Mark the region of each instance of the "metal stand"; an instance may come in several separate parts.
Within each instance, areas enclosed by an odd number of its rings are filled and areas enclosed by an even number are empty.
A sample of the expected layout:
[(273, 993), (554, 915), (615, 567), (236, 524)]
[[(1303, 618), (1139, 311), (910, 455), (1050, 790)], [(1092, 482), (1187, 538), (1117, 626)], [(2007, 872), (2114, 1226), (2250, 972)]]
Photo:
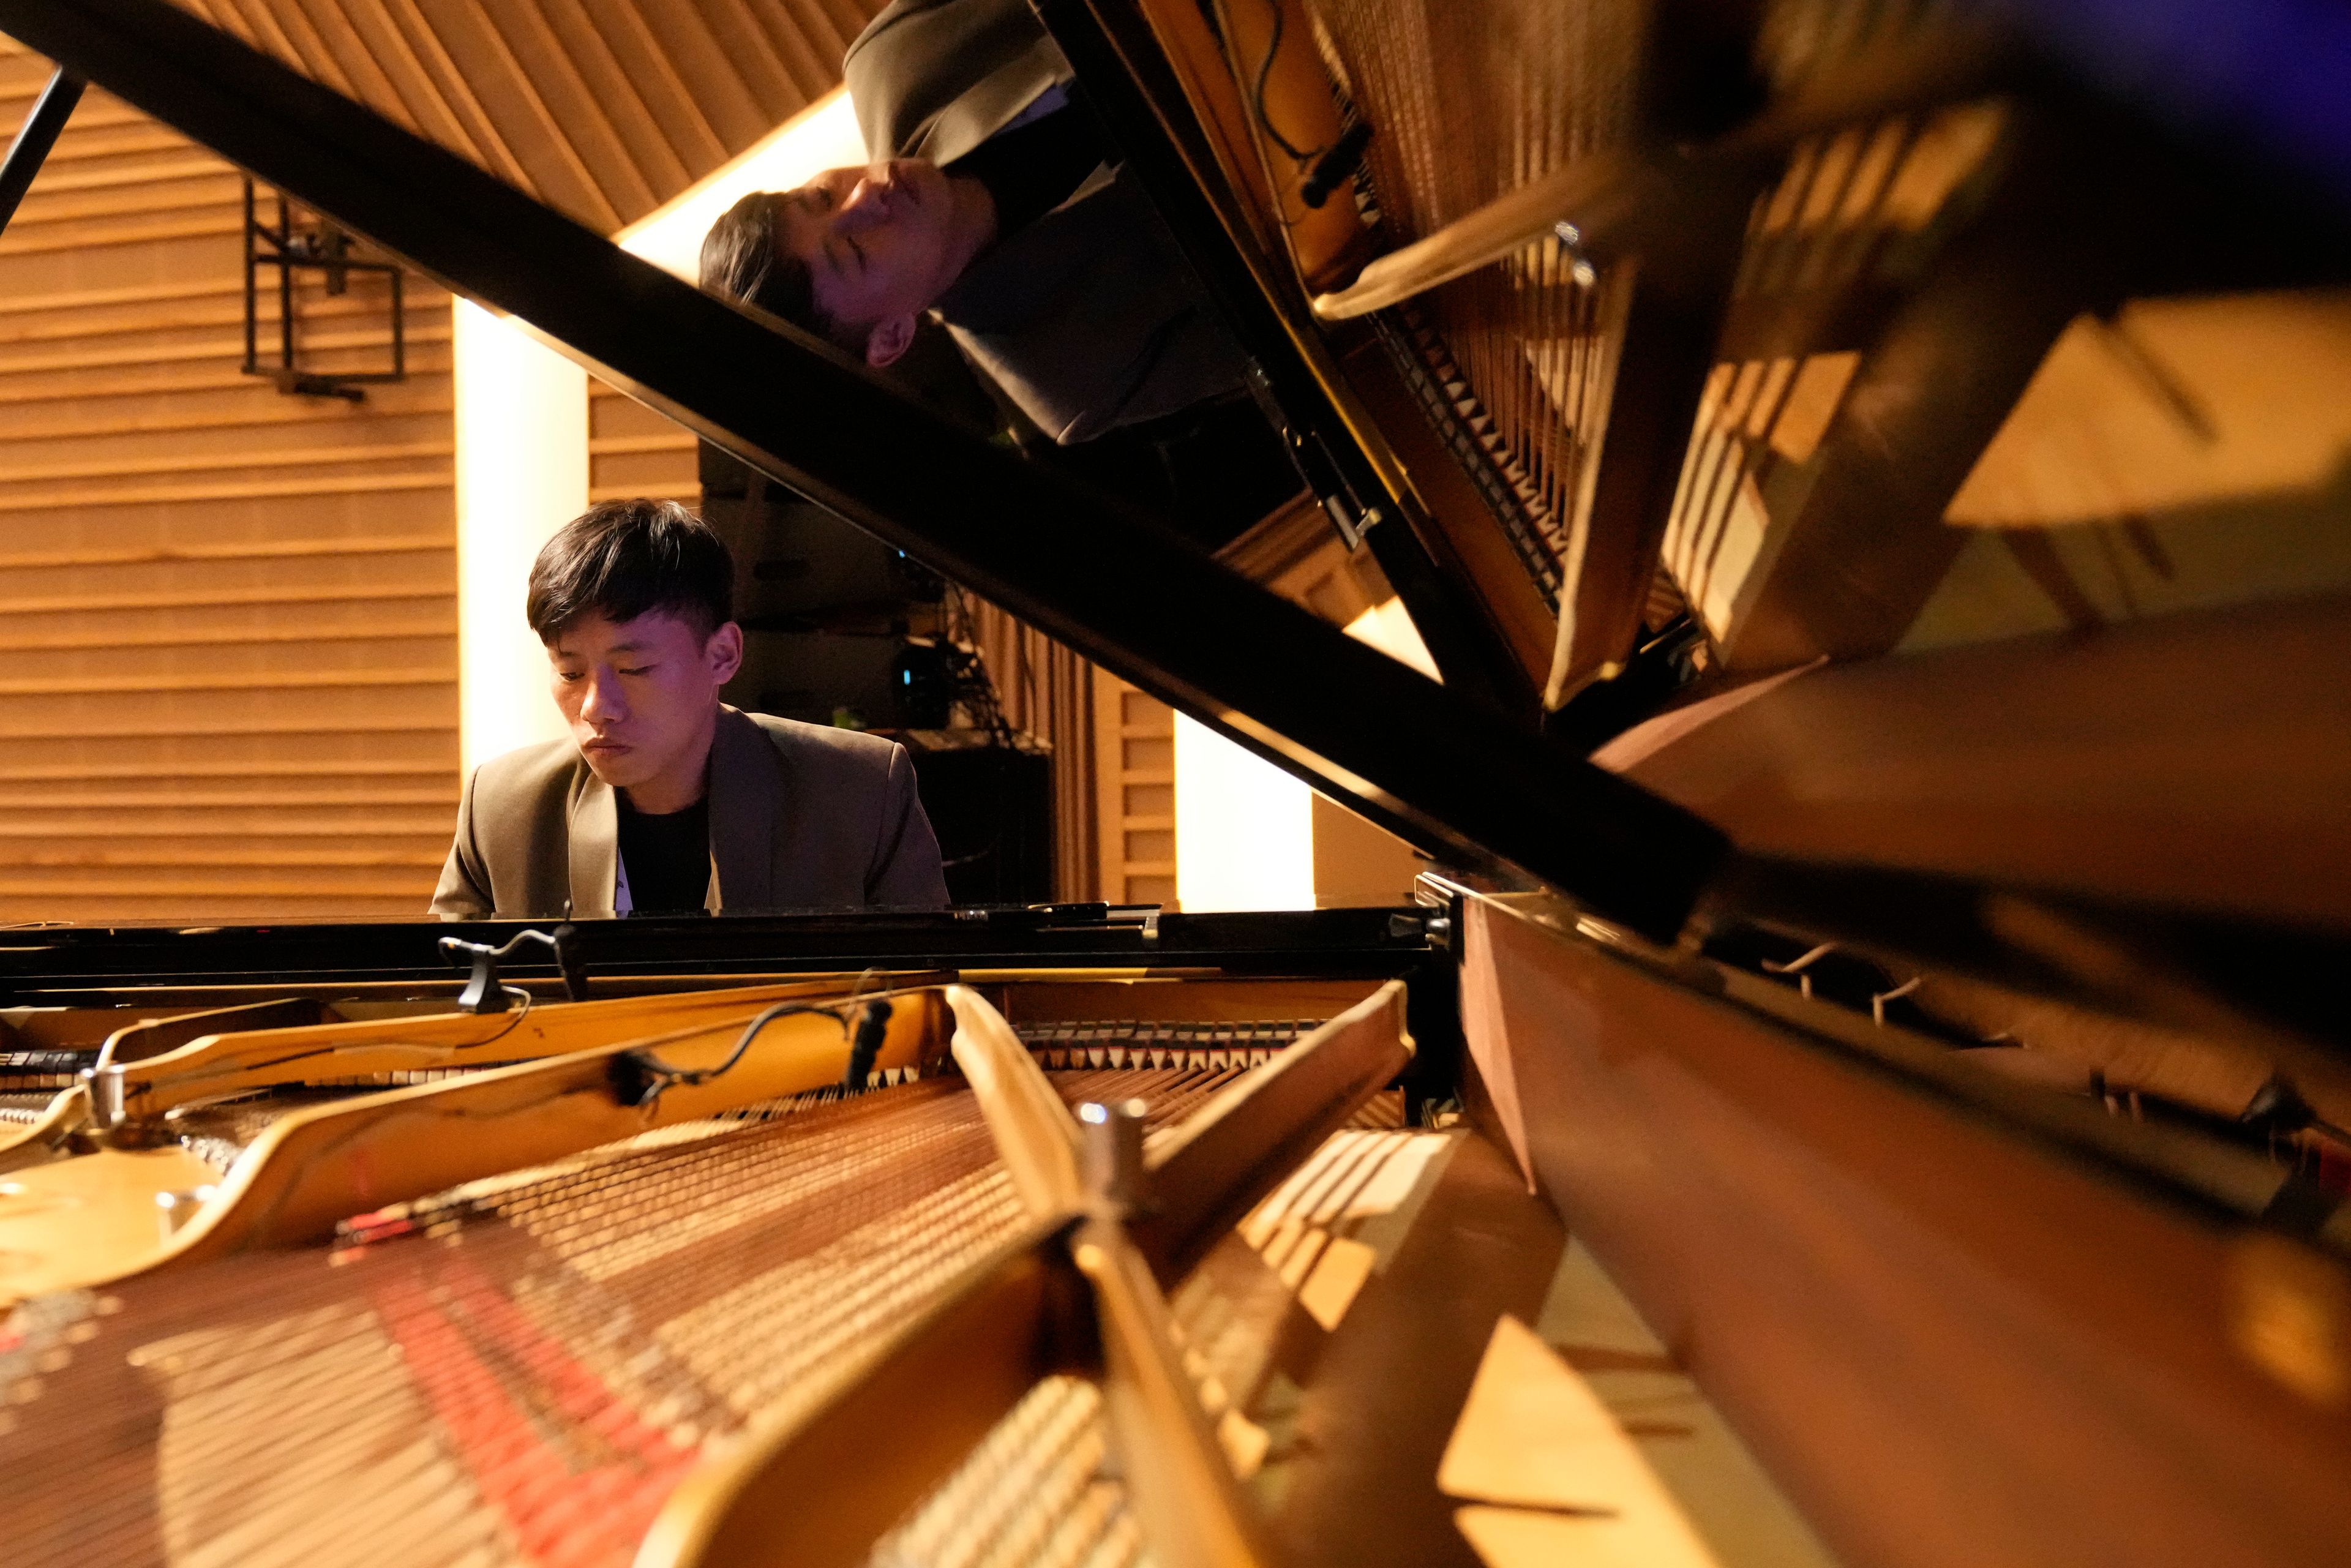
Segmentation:
[[(244, 182), (245, 374), (269, 377), (280, 392), (290, 395), (337, 397), (354, 402), (364, 401), (364, 384), (398, 382), (405, 379), (403, 268), (396, 262), (352, 257), (353, 236), (321, 215), (308, 226), (296, 227), (293, 206), (282, 193), (276, 196), (277, 221), (274, 227), (257, 220), (256, 184), (249, 175)], [(327, 372), (306, 371), (298, 364), (295, 282), (298, 269), (321, 271), (329, 297), (343, 296), (352, 272), (380, 273), (390, 278), (392, 369), (383, 371)], [(279, 346), (277, 365), (265, 368), (258, 360), (259, 274), (265, 267), (277, 269)]]
[(528, 941), (542, 945), (554, 953), (569, 1000), (586, 999), (587, 977), (583, 964), (567, 944), (574, 929), (567, 923), (550, 934), (533, 928), (520, 931), (501, 946), (470, 942), (453, 936), (443, 937), (437, 946), (454, 962), (471, 962), (470, 981), (456, 1003), (459, 1011), (479, 1014), (503, 1012), (519, 999), (527, 1009), (531, 999), (529, 992), (503, 979), (497, 967)]

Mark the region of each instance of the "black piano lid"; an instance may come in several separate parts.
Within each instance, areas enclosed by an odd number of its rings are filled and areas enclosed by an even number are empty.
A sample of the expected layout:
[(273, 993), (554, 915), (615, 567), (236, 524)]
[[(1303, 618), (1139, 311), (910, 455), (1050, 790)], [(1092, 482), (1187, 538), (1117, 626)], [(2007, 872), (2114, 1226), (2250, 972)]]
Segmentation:
[(1705, 821), (1520, 729), (1224, 569), (1154, 518), (1040, 468), (909, 398), (808, 334), (764, 324), (659, 270), (475, 167), (161, 0), (0, 0), (0, 29), (478, 301), (515, 316), (597, 375), (1425, 848), (1468, 865), (1517, 869), (1604, 918), (1669, 944), (1716, 918), (1747, 918), (2049, 992), (2176, 1017), (2222, 998), (2237, 1011), (2339, 1044), (2351, 1031), (2318, 977), (2349, 968), (2339, 936), (2260, 930), (2174, 912), (1993, 888), (1959, 879), (1742, 855)]
[(1699, 819), (1447, 695), (1436, 684), (1221, 567), (1164, 526), (1107, 496), (1082, 488), (913, 400), (812, 336), (767, 329), (490, 175), (160, 0), (68, 5), (23, 0), (0, 7), (7, 32), (471, 298), (517, 318), (595, 373), (737, 455), (1421, 844), (1471, 864), (1508, 862), (1562, 888), (1595, 911), (1665, 940), (1677, 933), (1728, 846)]
[(1429, 910), (1372, 908), (1186, 915), (1096, 904), (929, 911), (774, 911), (749, 915), (626, 916), (555, 926), (549, 921), (297, 921), (251, 925), (133, 925), (0, 928), (0, 998), (14, 1005), (93, 1005), (131, 986), (150, 1001), (157, 987), (208, 995), (225, 988), (451, 988), (465, 978), (464, 964), (441, 951), (443, 937), (502, 946), (522, 931), (555, 929), (565, 946), (561, 968), (541, 946), (527, 944), (497, 967), (504, 977), (555, 982), (567, 971), (599, 995), (598, 981), (617, 977), (751, 975), (928, 969), (1066, 968), (1247, 976), (1386, 978), (1415, 970), (1440, 954), (1444, 932)]

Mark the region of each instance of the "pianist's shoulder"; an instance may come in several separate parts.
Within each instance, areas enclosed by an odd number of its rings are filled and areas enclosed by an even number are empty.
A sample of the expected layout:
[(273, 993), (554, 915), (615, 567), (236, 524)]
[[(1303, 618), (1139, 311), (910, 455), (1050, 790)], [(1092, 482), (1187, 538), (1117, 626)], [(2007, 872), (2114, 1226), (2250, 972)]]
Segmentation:
[[(722, 706), (717, 735), (714, 738), (714, 767), (727, 767), (742, 758), (741, 740), (757, 735), (787, 761), (832, 777), (879, 785), (893, 772), (912, 767), (897, 741), (860, 731), (747, 712)], [(587, 765), (574, 741), (563, 738), (528, 745), (499, 755), (478, 764), (471, 784), (476, 802), (526, 800), (566, 797)]]
[(574, 742), (567, 737), (527, 745), (488, 758), (476, 765), (470, 784), (478, 798), (494, 799), (533, 796), (550, 789), (566, 789), (577, 773), (586, 770), (586, 760)]
[(889, 772), (904, 754), (904, 747), (894, 740), (862, 731), (722, 708), (722, 727), (727, 715), (735, 715), (756, 725), (778, 752), (794, 760), (804, 759), (820, 768), (829, 764), (862, 772), (870, 769), (877, 776)]

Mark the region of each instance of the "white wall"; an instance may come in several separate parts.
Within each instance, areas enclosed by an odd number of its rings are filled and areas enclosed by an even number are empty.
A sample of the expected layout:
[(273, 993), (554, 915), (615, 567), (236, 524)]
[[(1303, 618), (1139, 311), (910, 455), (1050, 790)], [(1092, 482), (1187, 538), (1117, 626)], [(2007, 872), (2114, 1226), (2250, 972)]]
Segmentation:
[(515, 747), (567, 733), (550, 695), (548, 660), (523, 616), (528, 569), (546, 538), (589, 506), (587, 373), (506, 319), (460, 298), (453, 306), (458, 573), (461, 759), (467, 775), (479, 762)]
[(1259, 909), (1311, 909), (1315, 902), (1311, 792), (1305, 784), (1179, 712), (1175, 720), (1176, 894), (1185, 912)]

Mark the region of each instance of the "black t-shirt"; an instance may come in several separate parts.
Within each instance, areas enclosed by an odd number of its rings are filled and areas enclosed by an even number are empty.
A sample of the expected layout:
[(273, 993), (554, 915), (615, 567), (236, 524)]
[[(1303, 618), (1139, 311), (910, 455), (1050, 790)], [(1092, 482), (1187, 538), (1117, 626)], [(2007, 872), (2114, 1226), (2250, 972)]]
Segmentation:
[(618, 799), (618, 841), (634, 913), (700, 912), (705, 909), (711, 874), (707, 797), (684, 810), (664, 814), (639, 813), (622, 794)]
[(948, 175), (977, 178), (988, 190), (995, 207), (998, 240), (1002, 240), (1064, 203), (1110, 154), (1090, 108), (1071, 83), (1065, 104), (1022, 125), (1002, 131), (945, 168)]

